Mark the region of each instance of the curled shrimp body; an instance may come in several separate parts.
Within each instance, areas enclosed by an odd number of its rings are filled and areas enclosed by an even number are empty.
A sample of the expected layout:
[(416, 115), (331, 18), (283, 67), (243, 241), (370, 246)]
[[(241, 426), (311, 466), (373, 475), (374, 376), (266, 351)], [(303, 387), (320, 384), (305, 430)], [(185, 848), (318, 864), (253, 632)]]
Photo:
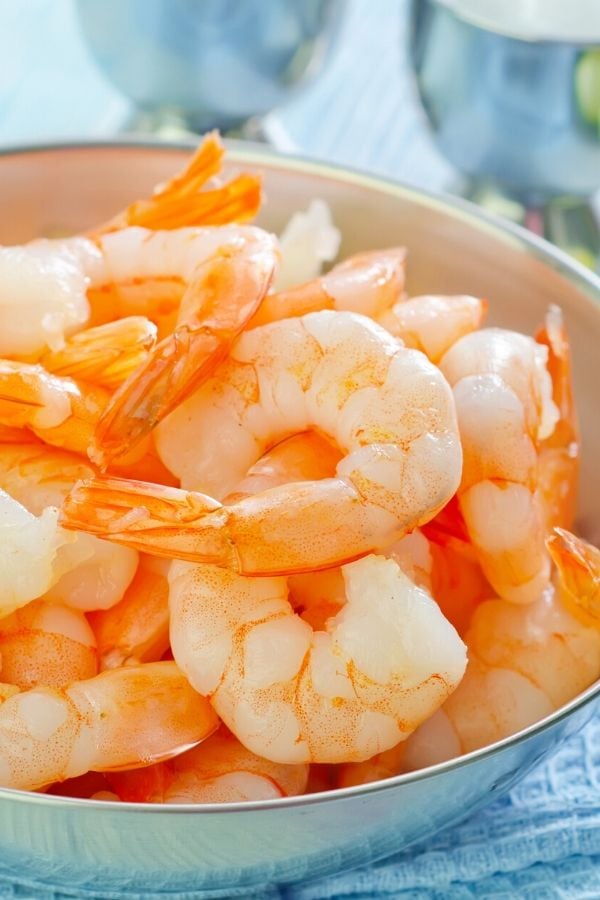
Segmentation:
[(108, 775), (108, 783), (123, 801), (162, 803), (213, 803), (251, 801), (303, 794), (306, 788), (308, 776), (308, 766), (303, 764), (289, 765), (274, 763), (258, 756), (245, 748), (227, 729), (221, 727), (217, 732), (196, 747), (171, 760), (148, 768)]
[(433, 517), (453, 494), (459, 482), (462, 459), (451, 392), (441, 374), (421, 353), (404, 348), (382, 328), (356, 314), (323, 311), (298, 319), (289, 319), (243, 334), (217, 376), (207, 382), (161, 426), (157, 444), (162, 457), (186, 487), (197, 487), (215, 497), (227, 495), (271, 444), (313, 427), (341, 447), (343, 454), (334, 477), (313, 482), (285, 484), (226, 507), (202, 494), (102, 478), (82, 483), (71, 492), (64, 506), (64, 524), (155, 554), (214, 563), (251, 575), (297, 572), (329, 567), (364, 555)]
[(31, 790), (94, 770), (102, 771), (134, 767), (168, 758), (193, 746), (216, 729), (218, 722), (208, 703), (191, 688), (174, 663), (164, 662), (113, 670), (63, 688), (36, 688), (11, 696), (0, 705), (0, 782), (3, 786)]
[(548, 584), (533, 603), (519, 606), (500, 599), (487, 600), (477, 608), (465, 637), (469, 650), (469, 663), (463, 681), (441, 709), (405, 743), (402, 766), (407, 769), (429, 765), (484, 746), (508, 736), (539, 720), (577, 695), (600, 675), (600, 551), (565, 531), (557, 528), (547, 544), (558, 568), (555, 584)]
[(532, 339), (514, 332), (492, 328), (474, 332), (458, 340), (443, 358), (439, 366), (453, 387), (464, 455), (464, 463), (459, 498), (460, 509), (485, 575), (498, 594), (515, 602), (533, 602), (549, 578), (549, 562), (544, 543), (545, 533), (542, 503), (537, 493), (538, 451), (541, 442), (553, 433), (559, 413), (552, 399), (552, 382), (546, 366), (549, 351)]
[[(43, 594), (46, 600), (83, 610), (106, 609), (119, 601), (136, 573), (138, 554), (128, 548), (116, 547), (91, 535), (81, 532), (75, 536), (59, 531), (55, 534), (58, 547), (53, 567), (57, 575), (37, 596)], [(35, 516), (44, 516), (46, 508), (60, 508), (65, 497), (77, 480), (92, 477), (95, 471), (78, 456), (39, 444), (0, 444), (0, 487)]]
[(294, 612), (288, 601), (285, 578), (248, 578), (219, 567), (173, 562), (170, 571), (171, 644), (175, 658), (193, 685), (209, 697), (217, 713), (243, 744), (258, 755), (282, 763), (359, 761), (397, 744), (444, 701), (461, 679), (466, 661), (463, 644), (430, 597), (410, 582), (394, 561), (372, 556), (343, 567), (346, 597), (344, 607), (327, 621), (326, 630), (316, 631)]
[[(465, 662), (463, 644), (428, 596), (405, 576), (394, 561), (369, 556), (359, 563), (315, 575), (292, 578), (249, 579), (216, 567), (173, 563), (169, 574), (172, 650), (193, 684), (208, 688), (214, 707), (246, 747), (263, 757), (282, 763), (336, 761), (373, 755), (370, 750), (395, 744), (452, 689), (461, 677)], [(231, 497), (238, 497), (282, 483), (292, 474), (302, 480), (325, 476), (335, 464), (334, 451), (317, 435), (304, 433), (279, 444), (248, 473)], [(299, 615), (288, 601), (288, 587), (294, 593)], [(427, 652), (423, 652), (422, 640), (427, 633)], [(377, 660), (371, 652), (378, 646)]]

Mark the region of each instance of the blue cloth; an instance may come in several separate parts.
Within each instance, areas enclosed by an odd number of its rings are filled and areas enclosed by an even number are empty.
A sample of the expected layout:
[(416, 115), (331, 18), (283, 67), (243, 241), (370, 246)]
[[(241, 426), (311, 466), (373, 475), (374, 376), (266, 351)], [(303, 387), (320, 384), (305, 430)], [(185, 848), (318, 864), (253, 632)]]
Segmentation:
[[(457, 826), (382, 863), (312, 883), (290, 887), (264, 886), (253, 895), (270, 900), (324, 900), (401, 898), (405, 900), (492, 900), (600, 898), (600, 718), (595, 719), (499, 802)], [(413, 92), (402, 49), (404, 34), (404, 0), (348, 0), (348, 12), (335, 54), (323, 76), (285, 108), (268, 116), (264, 127), (269, 138), (279, 147), (394, 176), (428, 188), (453, 188), (457, 177), (432, 146)], [(85, 54), (70, 0), (0, 1), (0, 144), (109, 136), (124, 128), (132, 112), (126, 100), (107, 82)], [(25, 872), (19, 884), (0, 875), (0, 897), (34, 900), (62, 900), (93, 895), (80, 892), (49, 893), (27, 883)], [(196, 898), (191, 885), (189, 894), (169, 894), (171, 900)], [(239, 896), (239, 892), (220, 891), (211, 895), (219, 898)], [(131, 896), (113, 893), (104, 898)]]

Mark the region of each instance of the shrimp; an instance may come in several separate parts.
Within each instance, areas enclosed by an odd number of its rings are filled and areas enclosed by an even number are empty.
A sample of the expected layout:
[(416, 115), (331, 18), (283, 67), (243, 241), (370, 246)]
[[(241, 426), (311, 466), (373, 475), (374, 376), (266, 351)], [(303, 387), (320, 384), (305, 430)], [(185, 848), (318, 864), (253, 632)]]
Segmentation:
[(541, 719), (573, 698), (600, 676), (600, 551), (558, 527), (548, 541), (548, 547), (557, 568), (557, 577), (542, 590), (535, 602), (520, 606), (500, 599), (485, 600), (476, 610), (465, 638), (469, 649), (469, 662), (463, 681), (441, 709), (405, 743), (402, 768), (410, 769), (436, 763), (490, 744), (514, 733)]
[[(89, 457), (89, 451), (93, 444), (94, 432), (101, 414), (108, 402), (110, 394), (104, 387), (50, 374), (40, 364), (29, 364), (18, 361), (0, 360), (0, 422), (6, 426), (26, 429), (47, 444)], [(123, 476), (129, 475), (132, 466), (137, 476), (161, 483), (172, 484), (174, 479), (155, 454), (150, 437), (136, 450), (116, 464), (116, 471)]]
[(6, 787), (34, 790), (48, 784), (81, 775), (90, 770), (106, 771), (111, 769), (130, 768), (166, 759), (188, 749), (212, 733), (219, 723), (207, 701), (193, 690), (173, 662), (161, 662), (112, 670), (62, 688), (38, 687), (9, 697), (0, 706), (0, 784)]
[(3, 681), (15, 685), (24, 690), (40, 685), (51, 687), (60, 687), (95, 676), (98, 671), (96, 645), (94, 635), (83, 613), (63, 606), (40, 601), (34, 601), (0, 621), (0, 673)]
[(60, 577), (63, 571), (58, 559), (58, 551), (73, 538), (57, 526), (58, 508), (47, 507), (40, 516), (36, 517), (4, 491), (0, 489), (0, 533), (2, 541), (2, 553), (0, 557), (0, 618), (9, 615), (19, 608), (43, 595)]
[(288, 602), (285, 578), (247, 578), (222, 568), (174, 561), (170, 570), (171, 645), (175, 658), (194, 686), (208, 697), (222, 720), (246, 747), (264, 758), (283, 763), (359, 761), (397, 744), (444, 701), (461, 679), (466, 662), (464, 646), (431, 597), (411, 583), (393, 560), (371, 556), (343, 567), (346, 601), (341, 611), (327, 621), (326, 630), (317, 631), (295, 614)]
[[(63, 526), (86, 531), (153, 554), (212, 563), (249, 575), (288, 574), (326, 568), (363, 556), (434, 517), (456, 490), (460, 479), (462, 457), (451, 393), (439, 371), (419, 352), (405, 348), (372, 321), (354, 314), (325, 311), (297, 319), (289, 319), (245, 333), (236, 344), (229, 361), (161, 426), (157, 445), (163, 459), (186, 487), (197, 485), (212, 495), (100, 477), (76, 486), (64, 502)], [(334, 478), (282, 485), (226, 507), (213, 498), (226, 495), (271, 444), (312, 426), (344, 450)]]
[(285, 318), (300, 316), (325, 309), (356, 312), (371, 317), (408, 346), (421, 350), (436, 364), (457, 339), (481, 326), (487, 307), (486, 301), (470, 296), (439, 296), (427, 295), (404, 299), (406, 248), (398, 247), (385, 250), (376, 250), (357, 254), (332, 268), (328, 273), (301, 285), (266, 296), (255, 314), (245, 328), (249, 329)]
[[(104, 324), (115, 318), (141, 313), (151, 319), (167, 319), (165, 328), (172, 330), (185, 289), (190, 287), (185, 309), (200, 308), (203, 296), (196, 277), (198, 266), (204, 266), (206, 276), (210, 271), (210, 262), (214, 257), (217, 275), (222, 254), (239, 254), (247, 261), (254, 247), (259, 262), (262, 249), (272, 264), (276, 259), (274, 238), (259, 228), (239, 224), (154, 231), (135, 226), (92, 238), (79, 236), (57, 240), (39, 239), (23, 246), (0, 247), (0, 356), (26, 360), (38, 359), (45, 351), (61, 351), (68, 336), (84, 327)], [(222, 329), (225, 334), (234, 312), (232, 303), (225, 305), (225, 322)], [(240, 298), (249, 317), (255, 308), (243, 294)], [(211, 325), (218, 333), (220, 322), (218, 311)], [(169, 299), (164, 310), (163, 283)]]
[(161, 803), (212, 803), (252, 801), (304, 794), (308, 778), (308, 766), (304, 764), (287, 765), (270, 762), (248, 751), (226, 728), (222, 727), (198, 746), (169, 761), (148, 768), (107, 775), (108, 783), (122, 801)]
[(213, 256), (198, 265), (180, 306), (175, 330), (161, 341), (144, 362), (117, 390), (98, 421), (94, 441), (94, 456), (100, 463), (121, 456), (148, 434), (173, 409), (177, 406), (210, 376), (267, 292), (275, 270), (276, 256), (274, 241), (270, 235), (255, 229), (252, 235), (239, 236), (229, 245), (217, 247)]
[(300, 316), (325, 309), (357, 312), (375, 319), (400, 299), (404, 288), (406, 250), (402, 247), (356, 254), (332, 268), (329, 272), (304, 284), (266, 296), (247, 326), (250, 329), (286, 318)]
[(544, 326), (536, 335), (536, 340), (549, 348), (548, 369), (552, 378), (554, 402), (559, 412), (559, 419), (553, 433), (541, 442), (538, 458), (538, 490), (545, 512), (547, 532), (556, 526), (568, 529), (572, 528), (575, 515), (578, 473), (579, 469), (579, 436), (572, 384), (570, 347), (560, 308), (553, 305), (548, 311)]
[(166, 578), (168, 563), (148, 557), (142, 557), (135, 576), (120, 602), (114, 606), (89, 613), (88, 619), (96, 639), (101, 668), (105, 669), (160, 660), (169, 645), (168, 584)]
[(487, 301), (467, 295), (423, 295), (400, 301), (378, 316), (378, 321), (392, 334), (402, 339), (405, 345), (423, 351), (431, 361), (437, 364), (444, 355), (457, 340), (481, 327), (487, 308)]
[(464, 455), (464, 464), (459, 495), (459, 506), (485, 576), (499, 595), (515, 602), (532, 602), (549, 578), (549, 562), (544, 543), (545, 534), (542, 504), (537, 492), (537, 454), (540, 443), (552, 436), (559, 414), (552, 398), (552, 382), (546, 366), (548, 355), (547, 348), (520, 334), (500, 329), (492, 328), (474, 332), (458, 340), (441, 360), (440, 369), (453, 387)]
[[(128, 548), (119, 547), (82, 532), (75, 536), (57, 531), (56, 538), (58, 544), (54, 566), (57, 575), (37, 596), (43, 595), (46, 600), (82, 610), (105, 609), (118, 603), (134, 577), (138, 562), (138, 554)], [(64, 451), (37, 444), (0, 445), (0, 487), (35, 516), (43, 516), (46, 508), (61, 507), (66, 495), (76, 481), (93, 475), (95, 471), (80, 458)]]

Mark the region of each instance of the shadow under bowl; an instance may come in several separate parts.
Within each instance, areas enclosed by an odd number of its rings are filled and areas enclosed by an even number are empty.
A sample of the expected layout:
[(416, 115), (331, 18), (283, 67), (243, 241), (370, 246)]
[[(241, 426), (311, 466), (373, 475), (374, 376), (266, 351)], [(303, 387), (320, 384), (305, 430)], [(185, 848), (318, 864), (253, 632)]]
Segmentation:
[[(315, 795), (248, 804), (189, 806), (149, 806), (80, 800), (0, 789), (0, 874), (47, 889), (75, 888), (92, 896), (129, 892), (149, 898), (178, 891), (200, 897), (205, 892), (311, 879), (382, 858), (459, 821), (505, 792), (563, 740), (590, 720), (600, 696), (598, 684), (543, 721), (500, 743), (439, 766), (372, 784)], [(576, 386), (583, 436), (579, 531), (600, 544), (600, 478), (596, 464), (600, 451), (600, 421), (595, 414), (600, 340), (600, 280), (550, 245), (459, 200), (417, 191), (393, 182), (280, 155), (261, 148), (232, 143), (228, 168), (262, 172), (267, 199), (259, 222), (276, 231), (314, 196), (326, 200), (343, 235), (342, 256), (360, 250), (405, 243), (409, 249), (408, 286), (409, 293), (471, 293), (490, 300), (490, 322), (531, 333), (551, 302), (562, 305), (573, 344)], [(191, 148), (137, 143), (36, 148), (7, 152), (0, 157), (0, 241), (17, 243), (40, 234), (77, 231), (95, 225), (181, 168)]]

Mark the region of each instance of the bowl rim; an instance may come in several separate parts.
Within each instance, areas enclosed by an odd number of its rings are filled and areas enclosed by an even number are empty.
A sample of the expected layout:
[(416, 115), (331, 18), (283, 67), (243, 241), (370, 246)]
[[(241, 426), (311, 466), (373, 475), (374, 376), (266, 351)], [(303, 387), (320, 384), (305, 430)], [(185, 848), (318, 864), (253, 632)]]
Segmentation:
[[(473, 227), (490, 232), (493, 237), (526, 251), (574, 284), (600, 308), (600, 277), (563, 251), (522, 227), (480, 208), (470, 201), (444, 192), (414, 187), (401, 180), (373, 174), (365, 171), (296, 154), (288, 154), (258, 143), (226, 139), (227, 160), (237, 164), (250, 163), (314, 176), (376, 191), (450, 213)], [(0, 800), (106, 811), (121, 810), (133, 813), (161, 815), (165, 813), (191, 815), (237, 812), (247, 813), (325, 803), (331, 800), (344, 800), (442, 776), (446, 773), (495, 755), (541, 734), (600, 697), (600, 678), (573, 699), (548, 715), (514, 734), (466, 754), (425, 768), (363, 784), (308, 794), (257, 801), (191, 804), (160, 804), (98, 800), (47, 794), (0, 787)], [(0, 164), (4, 158), (32, 154), (103, 150), (194, 151), (199, 141), (191, 137), (175, 141), (133, 136), (120, 138), (31, 143), (0, 148)]]

